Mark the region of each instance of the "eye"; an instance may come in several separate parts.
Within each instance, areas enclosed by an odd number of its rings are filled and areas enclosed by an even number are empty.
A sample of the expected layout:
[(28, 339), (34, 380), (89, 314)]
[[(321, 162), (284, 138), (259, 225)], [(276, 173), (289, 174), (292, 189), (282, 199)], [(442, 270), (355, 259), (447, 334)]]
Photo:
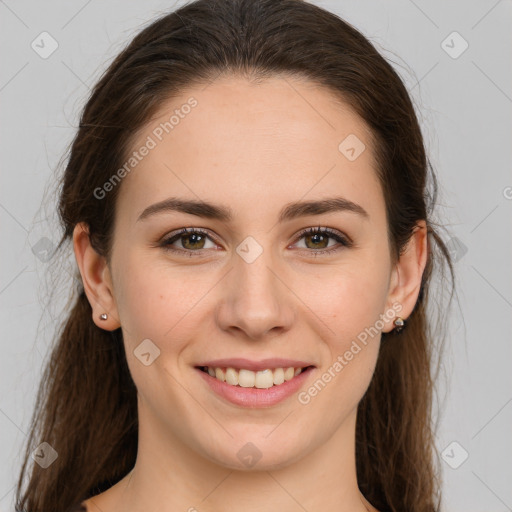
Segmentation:
[[(177, 233), (172, 234), (161, 242), (160, 245), (162, 247), (167, 251), (193, 256), (195, 252), (199, 252), (204, 249), (210, 249), (216, 247), (207, 231), (197, 228), (183, 228)], [(172, 247), (177, 241), (182, 248), (178, 248)], [(208, 239), (212, 245), (208, 246), (207, 243)]]
[[(199, 228), (183, 228), (177, 232), (173, 233), (159, 244), (164, 250), (188, 256), (200, 255), (203, 250), (215, 248), (216, 244), (208, 232)], [(339, 232), (329, 228), (317, 227), (312, 227), (304, 230), (299, 234), (296, 240), (304, 239), (305, 243), (305, 251), (308, 255), (312, 254), (316, 256), (324, 254), (337, 252), (342, 247), (351, 247), (352, 243), (350, 239)], [(338, 246), (329, 246), (329, 240), (338, 242)], [(174, 246), (177, 242), (181, 247)], [(211, 245), (207, 245), (209, 240)]]
[(352, 243), (348, 238), (339, 232), (336, 231), (329, 228), (317, 227), (313, 227), (302, 231), (298, 236), (298, 240), (304, 239), (306, 249), (313, 249), (305, 252), (315, 255), (313, 256), (336, 252), (342, 248), (339, 245), (329, 246), (329, 239), (337, 242), (345, 247), (351, 247)]

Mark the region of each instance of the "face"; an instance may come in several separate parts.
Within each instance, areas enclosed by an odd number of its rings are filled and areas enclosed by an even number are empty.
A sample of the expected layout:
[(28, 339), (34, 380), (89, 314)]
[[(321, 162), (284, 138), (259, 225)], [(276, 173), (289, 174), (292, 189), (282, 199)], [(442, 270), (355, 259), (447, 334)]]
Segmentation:
[[(163, 432), (168, 442), (225, 467), (248, 468), (247, 456), (259, 458), (258, 468), (278, 468), (301, 459), (337, 435), (355, 418), (357, 407), (371, 381), (379, 351), (380, 332), (392, 330), (392, 320), (400, 313), (393, 292), (397, 280), (390, 256), (383, 194), (376, 173), (369, 130), (358, 116), (326, 90), (306, 81), (277, 77), (255, 85), (242, 78), (225, 77), (208, 86), (190, 88), (162, 106), (155, 118), (136, 134), (133, 148), (141, 158), (123, 179), (117, 204), (113, 250), (109, 268), (112, 278), (113, 310), (122, 327), (129, 368), (138, 390), (141, 432)], [(162, 203), (170, 199), (206, 202), (218, 208), (177, 208)], [(283, 372), (277, 367), (310, 368), (279, 385)], [(329, 201), (330, 208), (299, 208), (294, 203)], [(199, 368), (210, 364), (218, 367), (215, 378)], [(245, 386), (221, 382), (230, 366), (229, 375)], [(251, 388), (252, 369), (263, 372), (253, 376), (262, 388)]]

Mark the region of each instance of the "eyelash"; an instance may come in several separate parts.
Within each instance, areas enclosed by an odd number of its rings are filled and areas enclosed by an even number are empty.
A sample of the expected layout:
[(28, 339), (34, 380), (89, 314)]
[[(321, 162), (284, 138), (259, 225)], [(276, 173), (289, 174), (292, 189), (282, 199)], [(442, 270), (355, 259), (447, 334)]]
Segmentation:
[[(342, 245), (337, 247), (319, 250), (311, 249), (307, 249), (301, 250), (312, 254), (316, 257), (325, 254), (331, 254), (341, 250), (342, 247), (348, 248), (353, 246), (353, 242), (345, 236), (330, 228), (322, 227), (312, 227), (303, 230), (298, 234), (295, 243), (307, 235), (326, 235), (330, 238), (334, 239)], [(198, 234), (206, 236), (215, 243), (215, 241), (208, 232), (200, 228), (182, 228), (179, 232), (175, 233), (163, 240), (159, 245), (166, 251), (181, 254), (186, 254), (191, 257), (201, 254), (205, 249), (195, 251), (184, 249), (176, 249), (170, 245), (186, 234)]]

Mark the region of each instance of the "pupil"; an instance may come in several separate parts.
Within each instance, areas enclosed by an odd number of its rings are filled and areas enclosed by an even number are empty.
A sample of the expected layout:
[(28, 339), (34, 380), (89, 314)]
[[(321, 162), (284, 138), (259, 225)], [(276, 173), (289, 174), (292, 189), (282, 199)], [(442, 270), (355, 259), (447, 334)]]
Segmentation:
[[(190, 248), (190, 245), (195, 246), (193, 245), (200, 242), (203, 235), (194, 233), (185, 236), (186, 243), (184, 245), (188, 248)], [(192, 240), (189, 244), (189, 240), (192, 239)]]
[[(326, 237), (322, 234), (315, 234), (311, 235), (307, 238), (314, 239), (313, 243), (316, 244), (323, 241), (325, 243), (320, 247), (323, 247), (327, 246), (325, 244)], [(318, 240), (318, 238), (322, 239), (324, 240)]]

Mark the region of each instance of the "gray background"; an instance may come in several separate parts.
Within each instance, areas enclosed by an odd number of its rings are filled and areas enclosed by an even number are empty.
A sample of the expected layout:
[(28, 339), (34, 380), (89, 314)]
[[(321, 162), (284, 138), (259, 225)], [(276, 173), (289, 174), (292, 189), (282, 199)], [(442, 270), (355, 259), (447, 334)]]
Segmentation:
[[(439, 378), (438, 393), (443, 406), (436, 441), (442, 459), (444, 510), (471, 512), (512, 510), (512, 429), (511, 257), (512, 191), (511, 160), (512, 60), (511, 1), (448, 1), (333, 1), (313, 2), (337, 13), (358, 28), (390, 59), (404, 80), (417, 105), (427, 147), (441, 184), (438, 214), (449, 229), (458, 278), (459, 293), (450, 314), (448, 343), (443, 359), (443, 378)], [(122, 47), (139, 30), (158, 15), (184, 2), (99, 0), (79, 1), (0, 1), (0, 38), (1, 164), (0, 209), (1, 236), (0, 295), (3, 337), (0, 361), (0, 512), (13, 510), (14, 483), (42, 369), (52, 337), (51, 331), (66, 300), (74, 258), (55, 283), (47, 284), (51, 261), (45, 261), (47, 252), (58, 239), (53, 203), (40, 207), (47, 186), (53, 187), (57, 166), (73, 136), (79, 114), (91, 86)], [(59, 43), (56, 51), (44, 60), (30, 45), (45, 30)], [(48, 304), (45, 285), (60, 290)]]

